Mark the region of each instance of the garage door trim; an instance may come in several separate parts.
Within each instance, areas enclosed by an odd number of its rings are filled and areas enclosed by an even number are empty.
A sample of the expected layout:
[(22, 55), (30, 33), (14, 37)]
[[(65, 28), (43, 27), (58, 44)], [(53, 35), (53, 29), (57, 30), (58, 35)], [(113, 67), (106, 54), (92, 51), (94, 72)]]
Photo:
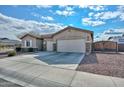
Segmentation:
[(85, 53), (86, 51), (85, 40), (83, 39), (67, 39), (69, 40), (66, 39), (64, 40), (57, 40), (57, 51), (60, 52), (74, 52)]

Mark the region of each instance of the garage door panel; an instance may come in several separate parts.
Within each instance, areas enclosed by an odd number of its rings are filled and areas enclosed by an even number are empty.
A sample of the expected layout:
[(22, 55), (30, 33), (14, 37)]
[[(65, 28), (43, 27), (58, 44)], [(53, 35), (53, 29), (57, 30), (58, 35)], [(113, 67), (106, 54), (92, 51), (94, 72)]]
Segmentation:
[(76, 52), (85, 53), (85, 41), (83, 39), (79, 39), (77, 40), (58, 40), (57, 43), (57, 51), (60, 52)]

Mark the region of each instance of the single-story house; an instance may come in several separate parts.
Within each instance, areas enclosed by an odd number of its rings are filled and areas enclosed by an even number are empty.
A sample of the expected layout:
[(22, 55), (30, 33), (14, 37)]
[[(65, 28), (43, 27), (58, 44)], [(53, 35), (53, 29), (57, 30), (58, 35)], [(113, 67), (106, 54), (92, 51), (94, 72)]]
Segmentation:
[(93, 43), (93, 50), (95, 51), (99, 51), (106, 52), (104, 51), (117, 52), (118, 51), (118, 47), (117, 42), (111, 41), (105, 40), (107, 41), (98, 41)]
[(33, 48), (33, 50), (44, 51), (42, 50), (46, 51), (50, 51), (65, 52), (73, 52), (86, 53), (90, 53), (92, 50), (93, 34), (93, 32), (88, 30), (78, 28), (69, 26), (57, 32), (52, 34), (42, 35), (37, 35), (28, 33), (20, 37), (20, 38), (22, 41), (22, 48), (27, 50), (28, 49)]
[(12, 50), (17, 48), (18, 46), (18, 48), (21, 47), (22, 43), (20, 39), (14, 34), (10, 31), (8, 31), (0, 30), (0, 52)]
[(0, 51), (6, 50), (9, 49), (15, 49), (17, 47), (21, 47), (21, 41), (17, 40), (13, 40), (6, 38), (0, 38)]

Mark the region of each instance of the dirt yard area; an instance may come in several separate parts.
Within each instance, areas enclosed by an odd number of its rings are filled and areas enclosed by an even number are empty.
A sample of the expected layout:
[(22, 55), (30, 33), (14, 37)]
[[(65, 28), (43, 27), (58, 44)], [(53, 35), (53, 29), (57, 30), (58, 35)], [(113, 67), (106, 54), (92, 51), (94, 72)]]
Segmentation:
[(84, 56), (86, 57), (82, 60), (77, 69), (79, 71), (89, 72), (92, 73), (105, 75), (117, 77), (121, 77), (124, 78), (124, 54), (107, 53), (106, 53), (93, 53), (87, 56)]

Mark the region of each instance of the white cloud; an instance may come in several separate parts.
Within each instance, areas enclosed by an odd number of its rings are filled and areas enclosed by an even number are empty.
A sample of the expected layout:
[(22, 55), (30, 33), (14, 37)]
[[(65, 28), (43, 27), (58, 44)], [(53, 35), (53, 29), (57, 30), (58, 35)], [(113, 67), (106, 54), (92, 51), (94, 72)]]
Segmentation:
[(122, 36), (124, 33), (124, 28), (112, 28), (114, 29), (109, 29), (102, 32), (103, 33), (98, 33), (96, 34), (94, 40), (95, 38), (94, 42), (95, 41), (108, 40), (109, 37)]
[(107, 12), (103, 12), (95, 14), (94, 17), (97, 19), (111, 19), (116, 18), (121, 15), (121, 12), (117, 11), (113, 12), (109, 11)]
[(40, 19), (41, 15), (40, 14), (33, 12), (30, 14), (33, 15), (35, 17), (39, 17)]
[(110, 19), (118, 17), (120, 14), (120, 12), (105, 12), (103, 16), (102, 15), (101, 19)]
[(104, 6), (99, 6), (101, 5), (97, 6), (89, 6), (90, 9), (95, 11), (99, 11), (104, 10)]
[(37, 5), (36, 7), (40, 9), (41, 8), (51, 8), (53, 6), (47, 5)]
[(87, 15), (92, 16), (95, 14), (92, 12)]
[(73, 24), (69, 24), (69, 26), (75, 26)]
[(64, 9), (69, 11), (74, 10), (74, 7), (76, 6), (64, 5), (59, 5), (60, 10), (61, 9)]
[(41, 16), (41, 18), (45, 20), (52, 21), (54, 20), (52, 17), (48, 16)]
[(53, 17), (49, 16), (43, 16), (37, 13), (33, 13), (35, 12), (32, 13), (30, 14), (41, 19), (48, 21), (53, 21), (54, 20)]
[(124, 21), (124, 13), (121, 13), (120, 17), (121, 21)]
[(44, 22), (44, 23), (31, 20), (25, 21), (27, 20), (18, 19), (6, 16), (0, 13), (0, 36), (0, 38), (2, 34), (1, 33), (1, 32), (5, 31), (3, 32), (8, 32), (14, 34), (19, 34), (23, 32), (28, 32), (32, 31), (42, 33), (42, 34), (51, 33), (55, 32), (63, 28), (64, 27), (65, 27), (64, 25), (57, 23), (48, 23)]
[(70, 16), (74, 14), (75, 12), (74, 11), (62, 10), (64, 11), (58, 10), (57, 9), (56, 14), (64, 16)]
[(117, 11), (120, 12), (120, 16), (119, 16), (122, 22), (123, 20), (124, 22), (124, 5), (119, 6), (117, 7)]
[(124, 12), (124, 5), (121, 5), (117, 7), (117, 10), (120, 11)]
[(118, 6), (116, 10), (114, 11), (108, 11), (95, 13), (91, 12), (92, 13), (89, 13), (90, 18), (92, 15), (92, 19), (93, 18), (101, 20), (102, 19), (103, 20), (107, 20), (116, 18), (120, 18), (121, 21), (124, 21), (124, 6)]
[(82, 18), (82, 24), (91, 26), (95, 26), (104, 25), (105, 23), (105, 22), (98, 20), (93, 20), (90, 18)]
[(96, 13), (95, 15), (95, 13), (91, 15), (96, 19), (99, 19), (102, 15), (103, 17), (104, 12), (99, 12), (101, 13)]
[(55, 13), (62, 16), (70, 16), (74, 14), (75, 13), (74, 8), (74, 7), (69, 6), (65, 5), (67, 6), (58, 6), (63, 9), (61, 10), (56, 10)]
[(112, 29), (106, 30), (102, 33), (105, 34), (109, 34), (107, 33), (114, 34), (119, 32), (120, 33), (124, 33), (124, 28), (115, 28), (117, 29)]
[(99, 11), (105, 10), (105, 6), (99, 5), (80, 5), (79, 8), (89, 8), (90, 10)]
[(71, 11), (73, 10), (73, 7), (70, 7), (69, 6), (65, 7), (66, 9), (64, 10)]
[(88, 8), (88, 5), (79, 5), (79, 8)]

